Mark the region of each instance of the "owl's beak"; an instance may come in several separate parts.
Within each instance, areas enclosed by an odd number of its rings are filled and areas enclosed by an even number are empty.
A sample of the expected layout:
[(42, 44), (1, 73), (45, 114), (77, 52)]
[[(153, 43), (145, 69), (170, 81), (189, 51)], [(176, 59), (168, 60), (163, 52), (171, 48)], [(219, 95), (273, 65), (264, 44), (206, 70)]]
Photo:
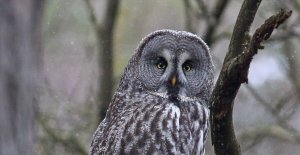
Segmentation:
[(175, 86), (177, 81), (176, 76), (173, 76), (171, 80), (171, 85), (174, 86)]

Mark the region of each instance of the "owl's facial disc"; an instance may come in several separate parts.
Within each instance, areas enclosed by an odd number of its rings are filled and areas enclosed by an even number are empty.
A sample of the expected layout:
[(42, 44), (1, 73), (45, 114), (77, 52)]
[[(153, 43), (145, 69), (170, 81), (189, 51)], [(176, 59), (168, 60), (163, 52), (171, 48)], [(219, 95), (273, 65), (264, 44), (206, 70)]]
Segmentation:
[(140, 57), (138, 67), (139, 74), (138, 75), (140, 80), (143, 85), (144, 89), (151, 93), (173, 101), (183, 100), (181, 98), (194, 98), (201, 97), (206, 85), (212, 84), (206, 79), (212, 79), (212, 74), (210, 74), (212, 69), (212, 64), (206, 47), (198, 40), (194, 38), (177, 36), (166, 34), (167, 35), (156, 36), (148, 41), (141, 49), (139, 57)]
[(175, 49), (168, 47), (166, 48), (161, 48), (151, 53), (150, 52), (143, 56), (143, 63), (140, 67), (143, 72), (140, 74), (144, 80), (143, 82), (148, 90), (149, 91), (161, 94), (165, 97), (171, 101), (175, 102), (179, 100), (181, 96), (186, 96), (189, 85), (188, 84), (189, 82), (187, 78), (195, 75), (194, 70), (197, 64), (193, 63), (196, 61), (192, 61), (192, 55), (188, 51)]

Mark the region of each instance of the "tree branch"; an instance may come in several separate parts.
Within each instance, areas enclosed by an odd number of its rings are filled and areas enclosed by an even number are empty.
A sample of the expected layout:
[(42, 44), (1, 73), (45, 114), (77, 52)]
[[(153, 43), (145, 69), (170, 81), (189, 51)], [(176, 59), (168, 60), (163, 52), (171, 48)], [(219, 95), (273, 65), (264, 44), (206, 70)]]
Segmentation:
[(192, 20), (193, 15), (193, 11), (191, 7), (190, 1), (188, 0), (183, 0), (184, 4), (185, 18), (185, 26), (187, 31), (194, 33), (196, 33), (194, 28), (193, 27), (193, 18)]
[[(240, 147), (236, 139), (233, 127), (232, 116), (233, 105), (233, 101), (239, 88), (241, 83), (243, 83), (239, 79), (239, 74), (233, 74), (233, 71), (230, 70), (229, 63), (237, 57), (242, 50), (245, 43), (247, 43), (247, 35), (249, 31), (251, 25), (253, 21), (261, 0), (245, 0), (243, 4), (239, 14), (234, 28), (233, 33), (229, 47), (229, 51), (226, 56), (222, 67), (221, 72), (214, 89), (212, 95), (210, 102), (212, 115), (211, 113), (212, 144), (214, 145), (215, 153), (218, 155), (237, 155), (241, 154)], [(241, 71), (240, 69), (235, 71)], [(235, 63), (237, 61), (232, 61)]]
[(97, 33), (101, 32), (99, 31), (103, 29), (98, 23), (97, 20), (94, 10), (92, 6), (91, 0), (84, 0), (84, 1), (86, 4), (89, 15), (90, 20), (92, 25)]
[(92, 24), (95, 29), (96, 33), (96, 37), (98, 44), (98, 53), (99, 51), (98, 59), (100, 80), (99, 85), (99, 95), (97, 95), (100, 103), (99, 106), (99, 123), (105, 117), (107, 109), (111, 99), (113, 86), (113, 33), (115, 25), (117, 18), (117, 14), (119, 6), (119, 0), (107, 0), (106, 5), (106, 9), (104, 15), (104, 19), (101, 25), (97, 23), (93, 8), (91, 4), (90, 0), (83, 0), (86, 2), (88, 11), (90, 12), (90, 19)]
[(200, 17), (201, 16), (205, 18), (208, 18), (208, 12), (207, 8), (208, 8), (203, 1), (204, 0), (196, 0), (197, 6), (198, 4), (198, 9), (200, 9), (200, 12), (198, 16), (196, 17)]
[(241, 155), (240, 147), (236, 139), (233, 126), (232, 117), (232, 113), (235, 97), (241, 84), (247, 81), (248, 72), (251, 60), (258, 50), (263, 48), (261, 42), (269, 38), (274, 29), (278, 27), (283, 22), (291, 15), (291, 11), (287, 12), (282, 10), (277, 14), (267, 19), (261, 27), (257, 29), (251, 39), (248, 33), (258, 8), (260, 4), (261, 0), (245, 0), (239, 14), (235, 25), (229, 47), (229, 51), (226, 55), (221, 72), (211, 97), (211, 115), (212, 141), (217, 155)]
[(99, 51), (99, 61), (98, 59), (100, 70), (100, 74), (99, 99), (100, 103), (99, 110), (100, 108), (99, 115), (100, 122), (105, 117), (107, 109), (111, 99), (113, 87), (113, 33), (115, 25), (115, 23), (117, 19), (117, 13), (119, 6), (119, 0), (107, 0), (107, 3), (105, 15), (103, 23), (103, 31), (98, 33), (98, 43), (101, 47)]
[(195, 24), (195, 22), (198, 22), (199, 18), (203, 18), (207, 21), (206, 32), (204, 39), (206, 43), (210, 46), (214, 40), (213, 36), (215, 33), (215, 31), (219, 25), (220, 21), (221, 21), (221, 17), (226, 7), (230, 0), (218, 0), (215, 5), (213, 10), (212, 13), (208, 12), (207, 8), (202, 0), (196, 0), (196, 2), (198, 6), (199, 11), (197, 11), (192, 8), (190, 0), (183, 0), (184, 4), (185, 18), (185, 27), (187, 31), (194, 33), (196, 33)]
[(213, 40), (213, 36), (215, 33), (215, 31), (219, 25), (221, 18), (220, 18), (224, 11), (227, 5), (230, 0), (219, 0), (218, 2), (217, 0), (215, 7), (213, 11), (211, 20), (208, 20), (208, 25), (206, 30), (206, 34), (204, 38), (204, 39), (208, 46), (210, 46), (212, 44)]

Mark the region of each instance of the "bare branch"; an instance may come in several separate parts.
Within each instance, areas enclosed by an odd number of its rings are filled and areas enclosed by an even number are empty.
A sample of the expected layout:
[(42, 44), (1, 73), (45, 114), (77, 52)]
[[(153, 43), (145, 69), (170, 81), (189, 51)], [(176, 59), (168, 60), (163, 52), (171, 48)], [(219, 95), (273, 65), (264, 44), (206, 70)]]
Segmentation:
[(197, 5), (200, 10), (198, 11), (193, 9), (191, 5), (190, 0), (183, 0), (184, 4), (185, 16), (185, 24), (186, 30), (191, 32), (196, 33), (195, 24), (196, 26), (195, 22), (198, 22), (199, 18), (199, 17), (203, 18), (207, 21), (206, 32), (204, 39), (206, 43), (210, 46), (215, 39), (213, 37), (217, 28), (218, 27), (221, 20), (221, 17), (226, 7), (230, 0), (218, 0), (216, 3), (212, 13), (208, 12), (207, 8), (202, 0), (196, 0)]
[(239, 145), (236, 139), (233, 127), (232, 118), (233, 101), (240, 86), (241, 82), (239, 79), (241, 77), (235, 77), (240, 74), (233, 75), (233, 71), (230, 71), (229, 66), (230, 62), (236, 58), (240, 53), (244, 47), (246, 43), (247, 34), (249, 30), (252, 23), (261, 0), (245, 0), (238, 16), (229, 47), (229, 51), (226, 56), (223, 65), (221, 72), (215, 87), (212, 94), (211, 100), (211, 116), (212, 140), (215, 150), (216, 155), (240, 155), (241, 153)]
[(119, 6), (119, 0), (107, 0), (104, 15), (104, 19), (101, 25), (97, 23), (93, 8), (90, 0), (84, 0), (87, 5), (87, 9), (89, 10), (90, 18), (92, 24), (95, 29), (96, 33), (96, 37), (98, 45), (98, 51), (99, 53), (98, 58), (99, 70), (100, 74), (99, 91), (99, 95), (97, 95), (100, 103), (99, 106), (99, 122), (105, 117), (107, 109), (111, 99), (113, 86), (113, 33), (115, 25), (117, 18), (117, 14)]
[(119, 6), (119, 0), (107, 0), (106, 12), (105, 13), (103, 24), (103, 31), (98, 33), (98, 43), (101, 47), (99, 50), (99, 61), (98, 59), (100, 70), (100, 76), (103, 76), (100, 78), (99, 95), (100, 106), (99, 108), (100, 110), (99, 115), (100, 121), (105, 117), (107, 109), (111, 99), (113, 86), (113, 33), (115, 25), (115, 23), (117, 19), (117, 14)]
[(237, 155), (241, 154), (240, 148), (235, 136), (232, 120), (232, 111), (235, 97), (241, 84), (247, 81), (248, 72), (250, 63), (253, 57), (257, 52), (257, 50), (263, 48), (261, 44), (263, 40), (265, 40), (269, 38), (273, 30), (276, 28), (290, 16), (292, 11), (286, 12), (282, 10), (277, 14), (269, 18), (261, 27), (257, 29), (251, 40), (248, 34), (249, 30), (261, 1), (262, 0), (245, 0), (243, 4), (237, 19), (229, 47), (229, 50), (225, 58), (221, 72), (214, 90), (212, 94), (211, 103), (212, 107), (211, 108), (212, 142), (214, 146), (216, 155), (228, 155), (226, 154)]
[(272, 33), (275, 28), (278, 28), (279, 25), (283, 23), (286, 19), (290, 17), (292, 13), (292, 11), (288, 11), (280, 10), (280, 12), (275, 15), (271, 16), (270, 18), (265, 21), (265, 23), (256, 30), (251, 41), (249, 54), (254, 55), (255, 55), (258, 49), (263, 49), (263, 46), (261, 45), (262, 41), (269, 39)]
[(98, 23), (97, 20), (95, 13), (95, 12), (91, 3), (91, 0), (83, 0), (86, 4), (89, 15), (90, 20), (92, 25), (97, 33), (99, 33), (102, 28)]
[(212, 44), (213, 40), (213, 35), (214, 35), (217, 28), (220, 24), (221, 18), (220, 18), (224, 11), (226, 7), (230, 0), (219, 0), (218, 2), (217, 0), (215, 7), (213, 11), (212, 16), (208, 22), (207, 30), (206, 31), (205, 30), (206, 34), (204, 38), (205, 42), (210, 46)]
[(196, 0), (196, 2), (198, 6), (201, 11), (202, 16), (205, 16), (203, 17), (208, 18), (208, 12), (207, 7), (203, 1), (204, 0)]
[(241, 81), (242, 83), (246, 82), (247, 84), (248, 80), (248, 77), (247, 79), (249, 66), (251, 62), (254, 55), (257, 54), (258, 49), (262, 49), (265, 47), (261, 45), (262, 41), (269, 39), (274, 29), (276, 28), (288, 18), (292, 15), (292, 11), (287, 11), (281, 10), (280, 12), (275, 15), (271, 16), (270, 18), (266, 20), (264, 24), (259, 27), (255, 32), (252, 38), (248, 48), (244, 48), (242, 53), (234, 60), (238, 62), (235, 65), (231, 64), (232, 66), (230, 67), (237, 67), (242, 69), (243, 71), (240, 77), (241, 77)]
[(191, 7), (190, 1), (188, 0), (183, 0), (184, 4), (185, 18), (185, 26), (187, 31), (194, 33), (197, 33), (194, 31), (196, 31), (193, 27), (193, 11)]

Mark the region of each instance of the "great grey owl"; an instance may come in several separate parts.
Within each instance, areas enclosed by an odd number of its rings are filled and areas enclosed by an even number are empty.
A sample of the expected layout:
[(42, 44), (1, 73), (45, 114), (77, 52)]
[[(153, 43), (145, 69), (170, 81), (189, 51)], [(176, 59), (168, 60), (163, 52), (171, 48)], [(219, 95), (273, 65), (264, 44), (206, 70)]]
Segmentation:
[(94, 135), (89, 152), (90, 155), (119, 155), (123, 154), (134, 155), (146, 154), (153, 155), (204, 155), (204, 144), (206, 140), (208, 129), (209, 110), (208, 105), (211, 89), (213, 82), (213, 66), (208, 47), (200, 38), (188, 32), (169, 30), (159, 30), (150, 34), (143, 39), (137, 48), (135, 53), (130, 60), (121, 79), (119, 86), (111, 101), (105, 118), (100, 124)]

